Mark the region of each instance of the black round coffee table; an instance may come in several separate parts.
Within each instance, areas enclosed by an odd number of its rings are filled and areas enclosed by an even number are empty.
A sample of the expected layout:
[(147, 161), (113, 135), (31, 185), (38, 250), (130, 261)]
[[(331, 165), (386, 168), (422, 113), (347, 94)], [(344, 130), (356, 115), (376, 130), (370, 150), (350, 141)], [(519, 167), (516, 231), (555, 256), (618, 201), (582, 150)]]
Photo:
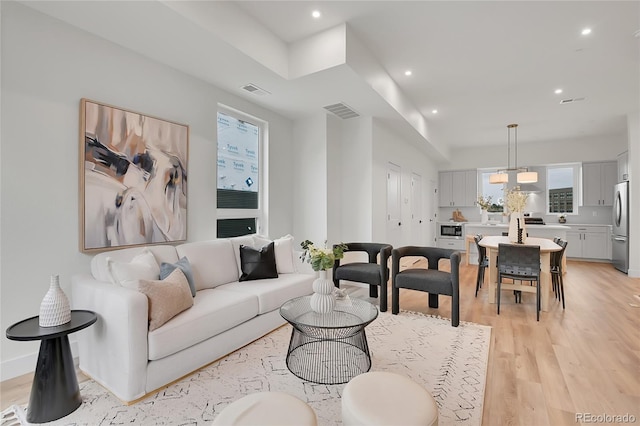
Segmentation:
[(319, 313), (312, 311), (310, 303), (311, 296), (303, 296), (285, 302), (280, 309), (280, 315), (293, 326), (286, 362), (288, 369), (299, 378), (316, 383), (325, 384), (337, 384), (346, 383), (356, 375), (369, 371), (371, 367), (371, 358), (364, 328), (378, 316), (378, 309), (370, 303), (359, 299), (349, 299), (345, 301), (338, 301), (332, 312), (326, 313)]
[(96, 322), (97, 316), (94, 312), (83, 310), (72, 310), (70, 323), (52, 327), (40, 327), (38, 316), (21, 321), (9, 327), (6, 331), (7, 338), (11, 340), (24, 341), (41, 340), (40, 348), (27, 411), (27, 421), (31, 423), (43, 423), (56, 420), (69, 414), (79, 407), (82, 403), (68, 338), (69, 334), (84, 329)]

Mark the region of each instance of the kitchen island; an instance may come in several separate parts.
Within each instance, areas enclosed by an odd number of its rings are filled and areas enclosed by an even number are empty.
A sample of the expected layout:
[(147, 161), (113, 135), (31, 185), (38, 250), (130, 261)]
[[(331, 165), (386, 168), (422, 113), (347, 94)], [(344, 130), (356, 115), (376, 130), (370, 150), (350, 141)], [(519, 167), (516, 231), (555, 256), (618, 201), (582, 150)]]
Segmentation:
[[(528, 236), (533, 237), (551, 239), (557, 237), (567, 240), (567, 232), (571, 230), (569, 226), (557, 224), (549, 225), (540, 225), (526, 224), (525, 226)], [(480, 234), (484, 236), (500, 236), (504, 232), (508, 232), (509, 227), (509, 223), (493, 222), (488, 222), (486, 225), (478, 222), (467, 222), (464, 227), (464, 233), (468, 236)], [(469, 264), (477, 265), (478, 258), (477, 249), (472, 239), (467, 238), (468, 247), (466, 248)]]

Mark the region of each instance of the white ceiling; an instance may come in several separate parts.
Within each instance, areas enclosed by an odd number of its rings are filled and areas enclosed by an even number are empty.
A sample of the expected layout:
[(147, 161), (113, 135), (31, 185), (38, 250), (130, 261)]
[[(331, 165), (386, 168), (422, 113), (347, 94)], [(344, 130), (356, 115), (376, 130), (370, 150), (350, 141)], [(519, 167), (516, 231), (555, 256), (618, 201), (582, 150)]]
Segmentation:
[[(428, 123), (430, 143), (456, 147), (506, 144), (506, 124), (519, 123), (518, 143), (524, 143), (626, 133), (626, 114), (640, 112), (640, 38), (633, 36), (640, 28), (640, 2), (636, 1), (324, 1), (159, 2), (95, 1), (90, 2), (24, 1), (30, 6), (269, 108), (291, 118), (320, 111), (323, 106), (343, 100), (363, 115), (379, 116), (405, 134), (409, 125), (361, 76), (348, 67), (338, 67), (296, 79), (286, 79), (270, 68), (250, 48), (267, 39), (286, 48), (300, 41), (344, 22), (368, 49)], [(239, 86), (253, 82), (272, 94), (256, 97), (240, 90)], [(252, 22), (252, 31), (232, 26), (239, 16)], [(579, 97), (585, 100), (561, 105), (560, 100)], [(310, 15), (315, 8), (323, 14), (315, 21)], [(585, 26), (593, 30), (589, 36), (580, 35)], [(412, 69), (413, 76), (404, 76), (405, 69)], [(563, 94), (554, 94), (555, 88), (563, 88)]]

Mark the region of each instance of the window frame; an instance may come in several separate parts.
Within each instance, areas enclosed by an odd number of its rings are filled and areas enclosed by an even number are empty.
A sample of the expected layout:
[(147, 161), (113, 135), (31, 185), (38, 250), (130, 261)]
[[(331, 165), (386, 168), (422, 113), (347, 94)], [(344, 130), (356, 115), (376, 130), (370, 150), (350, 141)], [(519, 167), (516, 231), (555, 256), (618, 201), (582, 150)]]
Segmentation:
[[(582, 163), (576, 162), (570, 163), (560, 163), (548, 165), (546, 167), (545, 203), (545, 214), (550, 215), (579, 215), (579, 207), (582, 203), (582, 182), (581, 178), (582, 174)], [(549, 195), (550, 187), (550, 175), (549, 177), (550, 170), (559, 169), (564, 168), (573, 168), (572, 184), (573, 192), (573, 212), (554, 212), (550, 211), (550, 199)]]
[[(268, 122), (264, 120), (220, 103), (219, 102), (216, 115), (216, 160), (215, 179), (216, 201), (216, 235), (217, 233), (217, 221), (227, 219), (245, 219), (254, 218), (256, 221), (256, 226), (255, 233), (268, 235), (267, 217), (268, 213), (268, 169), (266, 160), (268, 157), (268, 135), (269, 129)], [(219, 114), (223, 114), (258, 127), (258, 164), (259, 168), (258, 173), (258, 207), (254, 209), (249, 208), (245, 209), (241, 208), (218, 208), (218, 170), (217, 163), (219, 150), (218, 149), (218, 120)]]

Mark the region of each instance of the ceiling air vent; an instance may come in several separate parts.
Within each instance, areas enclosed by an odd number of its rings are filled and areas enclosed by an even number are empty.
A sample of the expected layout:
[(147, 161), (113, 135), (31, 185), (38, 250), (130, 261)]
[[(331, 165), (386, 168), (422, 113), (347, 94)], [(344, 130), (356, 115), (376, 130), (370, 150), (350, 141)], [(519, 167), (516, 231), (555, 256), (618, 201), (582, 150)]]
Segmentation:
[(324, 109), (343, 119), (347, 119), (356, 117), (361, 116), (350, 107), (344, 103), (338, 103), (331, 105), (325, 106)]
[(264, 96), (268, 94), (270, 94), (271, 93), (267, 91), (255, 85), (255, 84), (250, 83), (245, 85), (241, 86), (241, 89), (258, 96)]
[(574, 98), (564, 99), (560, 101), (560, 104), (567, 104), (576, 102), (583, 101), (587, 98), (584, 97), (576, 97), (578, 98)]

